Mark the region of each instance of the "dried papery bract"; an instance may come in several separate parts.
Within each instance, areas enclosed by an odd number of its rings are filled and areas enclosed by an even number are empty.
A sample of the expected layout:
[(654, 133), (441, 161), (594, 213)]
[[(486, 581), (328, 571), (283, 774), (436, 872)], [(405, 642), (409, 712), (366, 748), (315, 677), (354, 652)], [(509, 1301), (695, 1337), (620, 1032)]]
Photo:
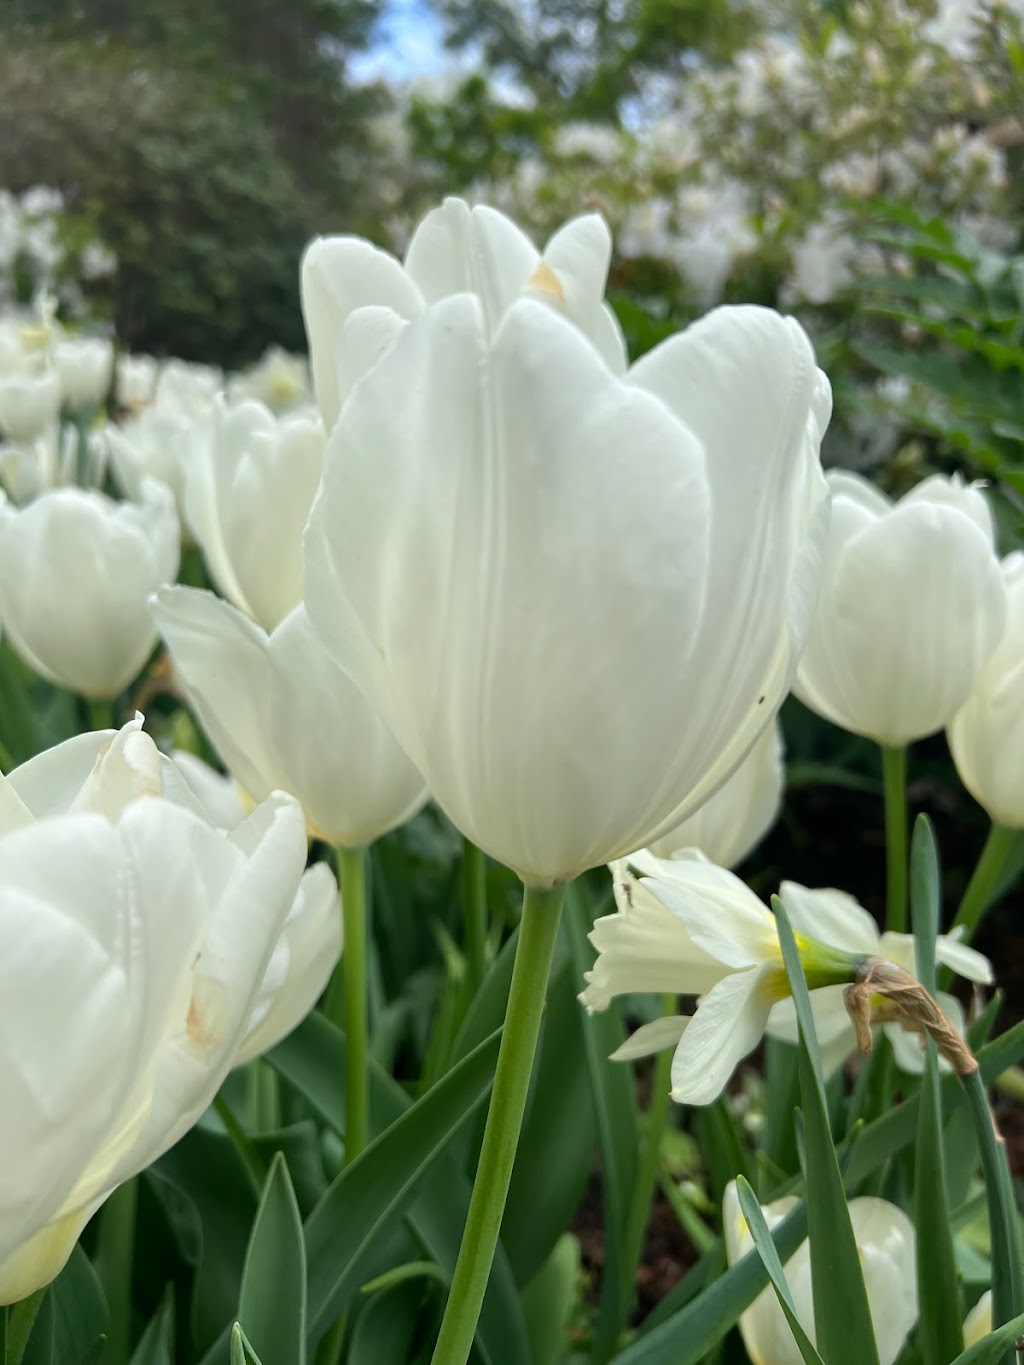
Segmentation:
[(878, 957), (867, 960), (859, 970), (855, 982), (844, 988), (845, 1003), (856, 1032), (859, 1048), (867, 1055), (873, 1048), (872, 1022), (897, 1023), (906, 1030), (932, 1039), (941, 1055), (958, 1075), (966, 1076), (978, 1069), (978, 1063), (969, 1048), (932, 997), (918, 980), (905, 970)]

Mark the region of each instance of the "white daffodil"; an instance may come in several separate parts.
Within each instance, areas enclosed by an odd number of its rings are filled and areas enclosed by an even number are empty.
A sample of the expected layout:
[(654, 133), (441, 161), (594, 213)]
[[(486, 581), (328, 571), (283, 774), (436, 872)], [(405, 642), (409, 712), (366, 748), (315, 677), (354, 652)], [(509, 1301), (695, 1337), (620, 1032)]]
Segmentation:
[[(915, 1233), (912, 1222), (899, 1207), (873, 1196), (851, 1199), (849, 1211), (865, 1286), (880, 1365), (894, 1365), (918, 1316)], [(740, 1317), (740, 1331), (752, 1365), (802, 1365), (803, 1359), (773, 1288), (768, 1286)], [(810, 1246), (806, 1239), (783, 1266), (799, 1320), (813, 1344), (815, 1339)], [(722, 1214), (728, 1264), (733, 1265), (754, 1247), (733, 1180), (725, 1189)], [(799, 1201), (788, 1196), (761, 1207), (769, 1228), (775, 1228)]]
[(232, 1066), (282, 1037), (312, 1005), (339, 952), (335, 888), (323, 865), (304, 875), (307, 839), (298, 803), (278, 792), (227, 835), (205, 821), (173, 766), (141, 730), (141, 716), (120, 731), (80, 735), (0, 778), (0, 931), (7, 946), (0, 969), (6, 1024), (0, 1043), (0, 1089), (5, 1099), (5, 1120), (0, 1129), (0, 1303), (16, 1302), (51, 1280), (63, 1266), (83, 1226), (110, 1192), (169, 1148), (203, 1113)]

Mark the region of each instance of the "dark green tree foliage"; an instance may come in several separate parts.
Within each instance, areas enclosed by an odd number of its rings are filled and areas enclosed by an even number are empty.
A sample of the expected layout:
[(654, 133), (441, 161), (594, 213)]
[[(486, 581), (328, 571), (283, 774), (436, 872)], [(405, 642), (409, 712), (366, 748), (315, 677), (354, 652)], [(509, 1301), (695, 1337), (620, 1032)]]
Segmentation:
[(356, 226), (357, 187), (367, 167), (365, 117), (376, 109), (374, 98), (345, 84), (345, 59), (369, 40), (378, 7), (370, 0), (249, 0), (244, 4), (212, 4), (207, 0), (12, 0), (0, 6), (0, 105), (7, 115), (0, 145), (0, 183), (16, 191), (38, 182), (60, 186), (70, 206), (89, 211), (120, 260), (112, 303), (119, 336), (129, 346), (233, 365), (255, 357), (272, 341), (298, 348), (303, 344), (297, 297), (297, 264), (304, 242), (317, 231)]
[(618, 122), (625, 102), (637, 94), (645, 75), (680, 73), (695, 51), (712, 60), (726, 58), (750, 36), (749, 7), (726, 0), (429, 0), (445, 23), (447, 45), (456, 50), (480, 50), (485, 68), (507, 76), (530, 92), (541, 106), (558, 106), (561, 116)]

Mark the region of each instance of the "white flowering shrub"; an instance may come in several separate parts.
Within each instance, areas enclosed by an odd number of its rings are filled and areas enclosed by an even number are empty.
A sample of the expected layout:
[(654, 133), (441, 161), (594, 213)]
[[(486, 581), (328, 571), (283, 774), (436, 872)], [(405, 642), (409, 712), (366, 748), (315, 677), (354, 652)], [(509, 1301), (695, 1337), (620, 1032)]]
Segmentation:
[(89, 222), (80, 215), (66, 212), (63, 194), (56, 188), (38, 185), (17, 196), (0, 186), (0, 305), (27, 304), (43, 291), (55, 295), (65, 317), (81, 318), (93, 311), (92, 287), (111, 276), (116, 268), (116, 258), (98, 237)]

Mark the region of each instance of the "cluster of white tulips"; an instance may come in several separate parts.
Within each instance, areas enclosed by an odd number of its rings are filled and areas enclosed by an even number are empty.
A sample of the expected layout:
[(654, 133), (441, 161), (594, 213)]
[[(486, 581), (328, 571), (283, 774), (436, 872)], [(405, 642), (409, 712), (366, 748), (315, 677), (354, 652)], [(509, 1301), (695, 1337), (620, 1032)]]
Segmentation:
[[(434, 1362), (461, 1365), (469, 1358), (498, 1242), (567, 884), (610, 863), (615, 910), (591, 926), (597, 958), (578, 987), (589, 1012), (645, 991), (673, 997), (673, 1010), (642, 1025), (614, 1054), (624, 1061), (671, 1048), (670, 1096), (681, 1105), (711, 1105), (762, 1037), (793, 1041), (806, 1032), (778, 919), (733, 872), (778, 817), (785, 778), (777, 711), (791, 690), (822, 717), (883, 746), (890, 841), (886, 932), (845, 891), (781, 884), (806, 981), (824, 1078), (834, 1075), (865, 1041), (849, 994), (879, 962), (927, 1001), (936, 984), (907, 930), (905, 746), (946, 726), (962, 780), (995, 821), (986, 867), (956, 930), (935, 940), (934, 960), (975, 984), (993, 983), (991, 963), (967, 943), (1024, 820), (1024, 559), (999, 559), (982, 489), (935, 475), (893, 506), (865, 480), (820, 468), (831, 390), (798, 323), (758, 307), (721, 307), (631, 365), (604, 291), (612, 243), (598, 216), (573, 219), (539, 252), (506, 216), (450, 199), (423, 219), (402, 262), (358, 238), (321, 238), (307, 249), (300, 280), (314, 390), (295, 358), (273, 353), (243, 377), (114, 353), (108, 341), (62, 337), (49, 319), (0, 327), (0, 622), (6, 644), (34, 674), (86, 699), (102, 725), (41, 753), (0, 779), (1, 999), (0, 1302), (18, 1302), (56, 1276), (95, 1209), (199, 1120), (230, 1071), (276, 1045), (313, 1008), (342, 956), (329, 1014), (345, 1029), (345, 1164), (355, 1163), (372, 1135), (368, 1101), (365, 849), (433, 801), (470, 844), (512, 870), (524, 885), (523, 912), (488, 1117)], [(866, 1197), (850, 1203), (881, 1365), (892, 1365), (919, 1315), (912, 1223), (896, 1205)], [(225, 771), (158, 750), (133, 706), (169, 686), (186, 701)], [(771, 1365), (805, 1358), (771, 1289), (742, 1318), (750, 1358)], [(877, 1009), (900, 1074), (928, 1081), (927, 1054), (903, 1012)], [(805, 1242), (786, 1268), (798, 1317), (814, 1335), (811, 1252)], [(752, 1244), (733, 1188), (722, 1216), (730, 1261)], [(957, 1040), (968, 1026), (959, 1001), (939, 992), (935, 1009)], [(336, 848), (342, 893), (323, 860), (306, 869), (310, 839)], [(184, 549), (216, 590), (175, 584)], [(1024, 1307), (999, 1291), (995, 1322)], [(678, 996), (699, 997), (692, 1015), (677, 1014)], [(779, 1222), (796, 1197), (765, 1209)]]

